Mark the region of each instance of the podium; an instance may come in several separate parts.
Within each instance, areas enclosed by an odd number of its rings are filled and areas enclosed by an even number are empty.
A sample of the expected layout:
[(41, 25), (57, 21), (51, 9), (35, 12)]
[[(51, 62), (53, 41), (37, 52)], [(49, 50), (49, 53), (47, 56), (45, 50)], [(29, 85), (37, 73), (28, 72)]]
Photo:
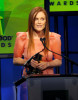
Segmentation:
[(66, 75), (68, 76), (62, 75), (33, 75), (26, 79), (22, 79), (21, 85), (19, 80), (19, 82), (17, 82), (16, 86), (17, 84), (17, 100), (78, 100), (78, 75)]

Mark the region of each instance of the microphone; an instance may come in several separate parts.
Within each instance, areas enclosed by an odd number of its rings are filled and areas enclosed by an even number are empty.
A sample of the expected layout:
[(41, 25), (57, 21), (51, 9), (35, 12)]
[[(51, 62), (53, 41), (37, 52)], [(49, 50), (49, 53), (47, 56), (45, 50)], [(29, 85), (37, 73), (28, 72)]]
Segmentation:
[(46, 44), (45, 43), (45, 41), (47, 39), (44, 38), (40, 38), (40, 40), (42, 43), (45, 49)]
[(47, 39), (43, 38), (40, 38), (40, 41), (45, 41)]
[[(77, 63), (70, 59), (68, 57), (61, 54), (59, 54), (53, 51), (48, 49), (46, 46), (45, 41), (47, 39), (43, 38), (40, 38), (40, 40), (42, 43), (44, 47), (45, 48), (49, 51), (58, 55), (62, 56), (63, 57), (71, 63), (71, 68), (72, 70), (72, 65), (74, 64), (78, 66), (78, 63)], [(71, 71), (71, 72), (72, 72), (73, 71)]]
[(63, 55), (57, 53), (51, 50), (49, 50), (46, 46), (45, 42), (46, 38), (40, 38), (40, 40), (42, 43), (44, 47), (45, 48), (49, 51), (58, 55), (63, 56)]

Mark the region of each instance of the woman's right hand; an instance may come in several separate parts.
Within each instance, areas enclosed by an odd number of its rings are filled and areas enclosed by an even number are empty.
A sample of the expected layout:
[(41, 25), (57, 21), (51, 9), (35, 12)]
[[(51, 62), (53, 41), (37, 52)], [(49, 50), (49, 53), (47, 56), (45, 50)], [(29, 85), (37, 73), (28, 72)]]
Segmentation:
[(32, 67), (37, 68), (38, 64), (38, 61), (37, 61), (33, 59), (32, 58), (31, 62), (30, 62)]

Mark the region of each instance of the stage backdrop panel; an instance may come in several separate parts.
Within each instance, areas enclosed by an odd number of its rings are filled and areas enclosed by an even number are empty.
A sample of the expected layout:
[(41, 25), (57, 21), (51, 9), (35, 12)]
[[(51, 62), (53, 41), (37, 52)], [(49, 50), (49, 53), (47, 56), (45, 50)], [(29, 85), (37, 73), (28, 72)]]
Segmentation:
[(44, 6), (44, 0), (38, 0), (40, 1), (36, 0), (18, 0), (20, 1), (16, 0), (0, 0), (0, 54), (8, 54), (13, 53), (14, 44), (15, 44), (16, 33), (22, 31), (22, 32), (27, 30), (29, 11), (30, 13), (31, 9), (37, 6), (45, 7)]
[[(44, 0), (38, 0), (40, 1), (36, 0), (0, 0), (0, 63), (1, 75), (0, 73), (1, 81), (1, 100), (16, 100), (15, 88), (14, 87), (14, 82), (20, 78), (21, 76), (21, 70), (22, 70), (20, 66), (14, 66), (13, 63), (13, 58), (9, 58), (8, 55), (5, 59), (5, 54), (10, 55), (8, 54), (13, 54), (14, 46), (16, 37), (16, 33), (21, 31), (22, 32), (27, 30), (29, 12), (30, 12), (32, 8), (39, 6), (44, 8)], [(2, 55), (4, 54), (4, 58), (1, 57), (3, 57)]]

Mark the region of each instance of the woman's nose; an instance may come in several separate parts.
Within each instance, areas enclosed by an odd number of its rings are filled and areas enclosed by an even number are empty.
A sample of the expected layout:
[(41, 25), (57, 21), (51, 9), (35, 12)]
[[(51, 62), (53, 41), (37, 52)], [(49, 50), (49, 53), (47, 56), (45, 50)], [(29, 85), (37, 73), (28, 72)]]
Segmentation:
[(41, 23), (41, 20), (39, 18), (38, 23)]

